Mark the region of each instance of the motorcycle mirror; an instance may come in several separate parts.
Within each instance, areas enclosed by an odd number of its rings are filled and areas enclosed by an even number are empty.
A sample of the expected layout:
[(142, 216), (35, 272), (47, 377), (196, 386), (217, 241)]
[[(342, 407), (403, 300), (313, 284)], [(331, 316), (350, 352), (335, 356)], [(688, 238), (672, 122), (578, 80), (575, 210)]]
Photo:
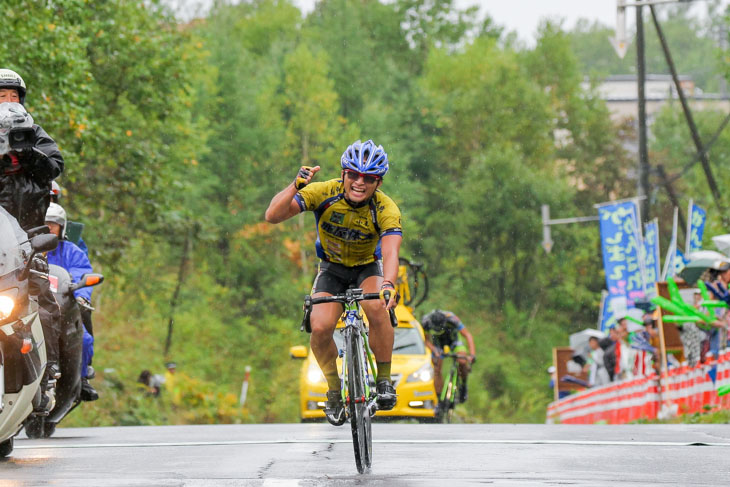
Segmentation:
[(84, 274), (79, 281), (71, 286), (69, 290), (72, 292), (85, 287), (95, 286), (102, 283), (104, 279), (104, 275), (93, 273), (88, 274)]
[(47, 225), (44, 225), (36, 227), (30, 229), (26, 232), (29, 238), (31, 238), (37, 235), (42, 234), (46, 234), (50, 233), (50, 229)]
[(57, 235), (45, 233), (47, 234), (40, 234), (35, 236), (30, 239), (30, 243), (34, 253), (43, 252), (48, 252), (53, 250), (57, 247), (58, 241)]

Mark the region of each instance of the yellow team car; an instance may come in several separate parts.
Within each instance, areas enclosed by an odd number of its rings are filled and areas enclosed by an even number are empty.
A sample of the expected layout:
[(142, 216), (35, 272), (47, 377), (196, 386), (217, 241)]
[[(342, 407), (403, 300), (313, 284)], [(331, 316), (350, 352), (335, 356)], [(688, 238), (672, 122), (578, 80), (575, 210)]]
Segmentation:
[[(413, 315), (409, 307), (399, 304), (395, 309), (398, 325), (394, 330), (395, 334), (392, 361), (392, 378), (398, 396), (396, 405), (391, 411), (378, 411), (375, 417), (406, 418), (415, 418), (424, 421), (433, 420), (437, 401), (433, 380), (434, 374), (430, 353), (425, 346), (423, 329)], [(295, 346), (290, 349), (291, 358), (304, 359), (300, 373), (300, 415), (302, 422), (320, 420), (325, 420), (324, 410), (326, 398), (327, 383), (310, 349), (304, 346)], [(338, 348), (342, 348), (342, 335), (337, 329), (333, 335)], [(337, 359), (338, 370), (341, 370), (341, 359)], [(337, 328), (341, 328), (344, 324), (340, 321)]]

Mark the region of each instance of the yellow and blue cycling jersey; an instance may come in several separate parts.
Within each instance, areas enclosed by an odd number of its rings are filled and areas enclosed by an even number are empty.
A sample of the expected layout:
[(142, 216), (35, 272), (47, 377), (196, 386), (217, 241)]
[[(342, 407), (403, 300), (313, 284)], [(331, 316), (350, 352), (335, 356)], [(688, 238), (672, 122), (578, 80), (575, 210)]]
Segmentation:
[(302, 211), (314, 211), (317, 228), (316, 250), (318, 257), (325, 261), (337, 263), (350, 267), (371, 263), (381, 258), (380, 239), (387, 235), (402, 235), (400, 210), (392, 199), (377, 189), (369, 202), (359, 207), (352, 206), (344, 197), (344, 186), (341, 178), (327, 181), (311, 183), (297, 193), (295, 199)]

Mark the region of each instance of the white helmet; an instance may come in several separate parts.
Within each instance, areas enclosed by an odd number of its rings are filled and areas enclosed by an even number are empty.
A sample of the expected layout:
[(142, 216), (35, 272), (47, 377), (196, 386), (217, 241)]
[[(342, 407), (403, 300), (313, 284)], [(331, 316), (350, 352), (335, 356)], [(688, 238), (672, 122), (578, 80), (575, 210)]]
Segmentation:
[(32, 117), (21, 104), (12, 102), (0, 103), (0, 155), (8, 153), (10, 149), (9, 133), (11, 128), (32, 128), (34, 122)]
[(25, 83), (20, 75), (14, 71), (9, 69), (0, 69), (0, 88), (5, 88), (16, 89), (18, 92), (20, 103), (23, 104), (25, 99), (26, 91), (26, 87)]
[(56, 181), (52, 181), (52, 185), (50, 193), (51, 197), (56, 197), (57, 201), (61, 197), (62, 193), (62, 188)]
[(61, 239), (65, 239), (66, 235), (66, 230), (67, 216), (65, 211), (63, 207), (55, 203), (50, 203), (49, 207), (46, 213), (45, 222), (50, 222), (55, 223), (61, 226)]

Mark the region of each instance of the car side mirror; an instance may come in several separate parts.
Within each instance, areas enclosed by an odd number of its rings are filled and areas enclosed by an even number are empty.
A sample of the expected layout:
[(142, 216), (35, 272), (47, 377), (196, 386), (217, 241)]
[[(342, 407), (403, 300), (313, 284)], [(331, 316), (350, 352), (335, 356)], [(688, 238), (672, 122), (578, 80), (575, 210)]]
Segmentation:
[(308, 354), (308, 351), (306, 346), (300, 345), (298, 346), (294, 346), (290, 347), (290, 354), (291, 358), (296, 359), (306, 359)]

